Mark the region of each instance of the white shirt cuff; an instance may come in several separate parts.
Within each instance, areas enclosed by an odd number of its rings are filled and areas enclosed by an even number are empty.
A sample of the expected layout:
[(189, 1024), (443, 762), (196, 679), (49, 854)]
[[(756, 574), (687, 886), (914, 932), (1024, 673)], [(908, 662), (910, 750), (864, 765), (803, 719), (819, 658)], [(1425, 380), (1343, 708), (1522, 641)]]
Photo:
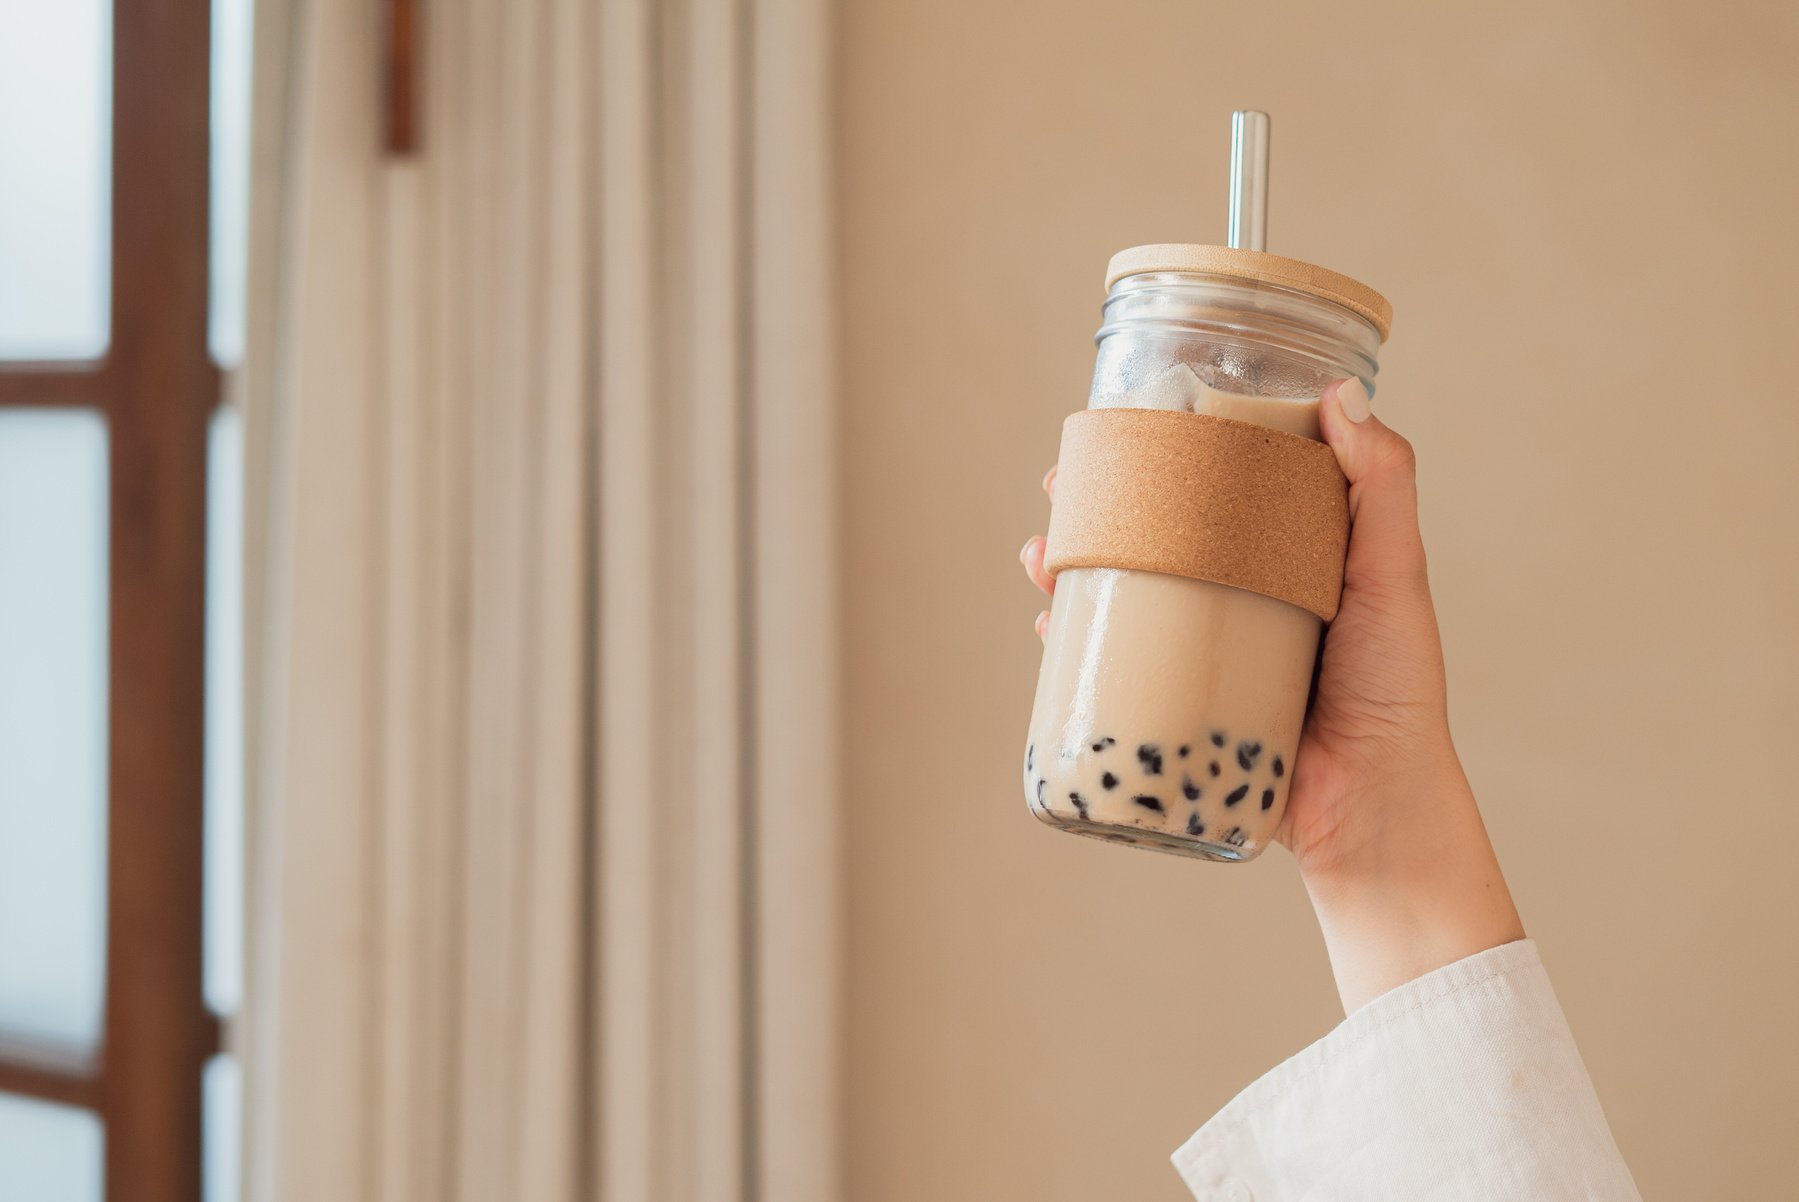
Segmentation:
[(1517, 1199), (1634, 1202), (1640, 1197), (1619, 1154), (1533, 941), (1523, 940), (1476, 954), (1405, 984), (1365, 1005), (1325, 1037), (1250, 1085), (1176, 1151), (1171, 1160), (1195, 1198), (1203, 1202), (1293, 1202), (1409, 1199), (1415, 1202), (1496, 1202)]

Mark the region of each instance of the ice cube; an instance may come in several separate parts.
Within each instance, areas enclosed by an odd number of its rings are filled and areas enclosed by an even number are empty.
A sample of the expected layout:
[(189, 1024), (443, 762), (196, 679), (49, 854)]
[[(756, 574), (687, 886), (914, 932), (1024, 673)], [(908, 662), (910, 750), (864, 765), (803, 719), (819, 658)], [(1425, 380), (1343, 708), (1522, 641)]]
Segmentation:
[(1207, 393), (1206, 385), (1192, 365), (1176, 362), (1148, 381), (1117, 396), (1109, 407), (1125, 407), (1192, 412)]

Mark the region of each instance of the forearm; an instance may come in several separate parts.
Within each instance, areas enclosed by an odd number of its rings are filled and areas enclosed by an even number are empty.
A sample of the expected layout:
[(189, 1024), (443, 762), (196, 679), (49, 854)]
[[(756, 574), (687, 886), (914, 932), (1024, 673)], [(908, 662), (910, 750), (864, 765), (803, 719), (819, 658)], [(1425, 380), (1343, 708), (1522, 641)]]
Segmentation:
[(1393, 816), (1358, 848), (1323, 865), (1301, 867), (1322, 931), (1345, 1012), (1351, 1013), (1382, 993), (1462, 958), (1524, 937), (1524, 932), (1465, 777), (1456, 766), (1436, 772), (1429, 779), (1392, 787), (1399, 796), (1359, 799), (1375, 811)]

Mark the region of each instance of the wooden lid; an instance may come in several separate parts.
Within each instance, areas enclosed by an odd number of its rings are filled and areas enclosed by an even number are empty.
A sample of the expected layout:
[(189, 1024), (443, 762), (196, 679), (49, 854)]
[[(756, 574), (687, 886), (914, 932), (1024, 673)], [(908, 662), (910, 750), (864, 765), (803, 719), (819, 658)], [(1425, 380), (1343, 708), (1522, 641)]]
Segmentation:
[(1228, 277), (1278, 285), (1301, 291), (1350, 309), (1374, 324), (1383, 343), (1391, 330), (1392, 306), (1384, 297), (1359, 281), (1313, 264), (1264, 252), (1200, 244), (1152, 244), (1125, 249), (1114, 255), (1107, 266), (1106, 289), (1124, 277), (1155, 272), (1185, 272)]

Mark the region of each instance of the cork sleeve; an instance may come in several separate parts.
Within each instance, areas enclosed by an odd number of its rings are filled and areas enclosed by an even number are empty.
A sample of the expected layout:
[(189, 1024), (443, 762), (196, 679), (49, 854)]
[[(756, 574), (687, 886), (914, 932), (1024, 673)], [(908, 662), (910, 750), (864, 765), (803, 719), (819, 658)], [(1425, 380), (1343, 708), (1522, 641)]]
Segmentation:
[(1347, 484), (1330, 447), (1310, 439), (1235, 420), (1183, 412), (1137, 409), (1104, 409), (1075, 412), (1064, 425), (1045, 564), (1052, 575), (1070, 568), (1117, 567), (1172, 574), (1250, 590), (1297, 605), (1327, 621), (1336, 616), (1348, 538)]

